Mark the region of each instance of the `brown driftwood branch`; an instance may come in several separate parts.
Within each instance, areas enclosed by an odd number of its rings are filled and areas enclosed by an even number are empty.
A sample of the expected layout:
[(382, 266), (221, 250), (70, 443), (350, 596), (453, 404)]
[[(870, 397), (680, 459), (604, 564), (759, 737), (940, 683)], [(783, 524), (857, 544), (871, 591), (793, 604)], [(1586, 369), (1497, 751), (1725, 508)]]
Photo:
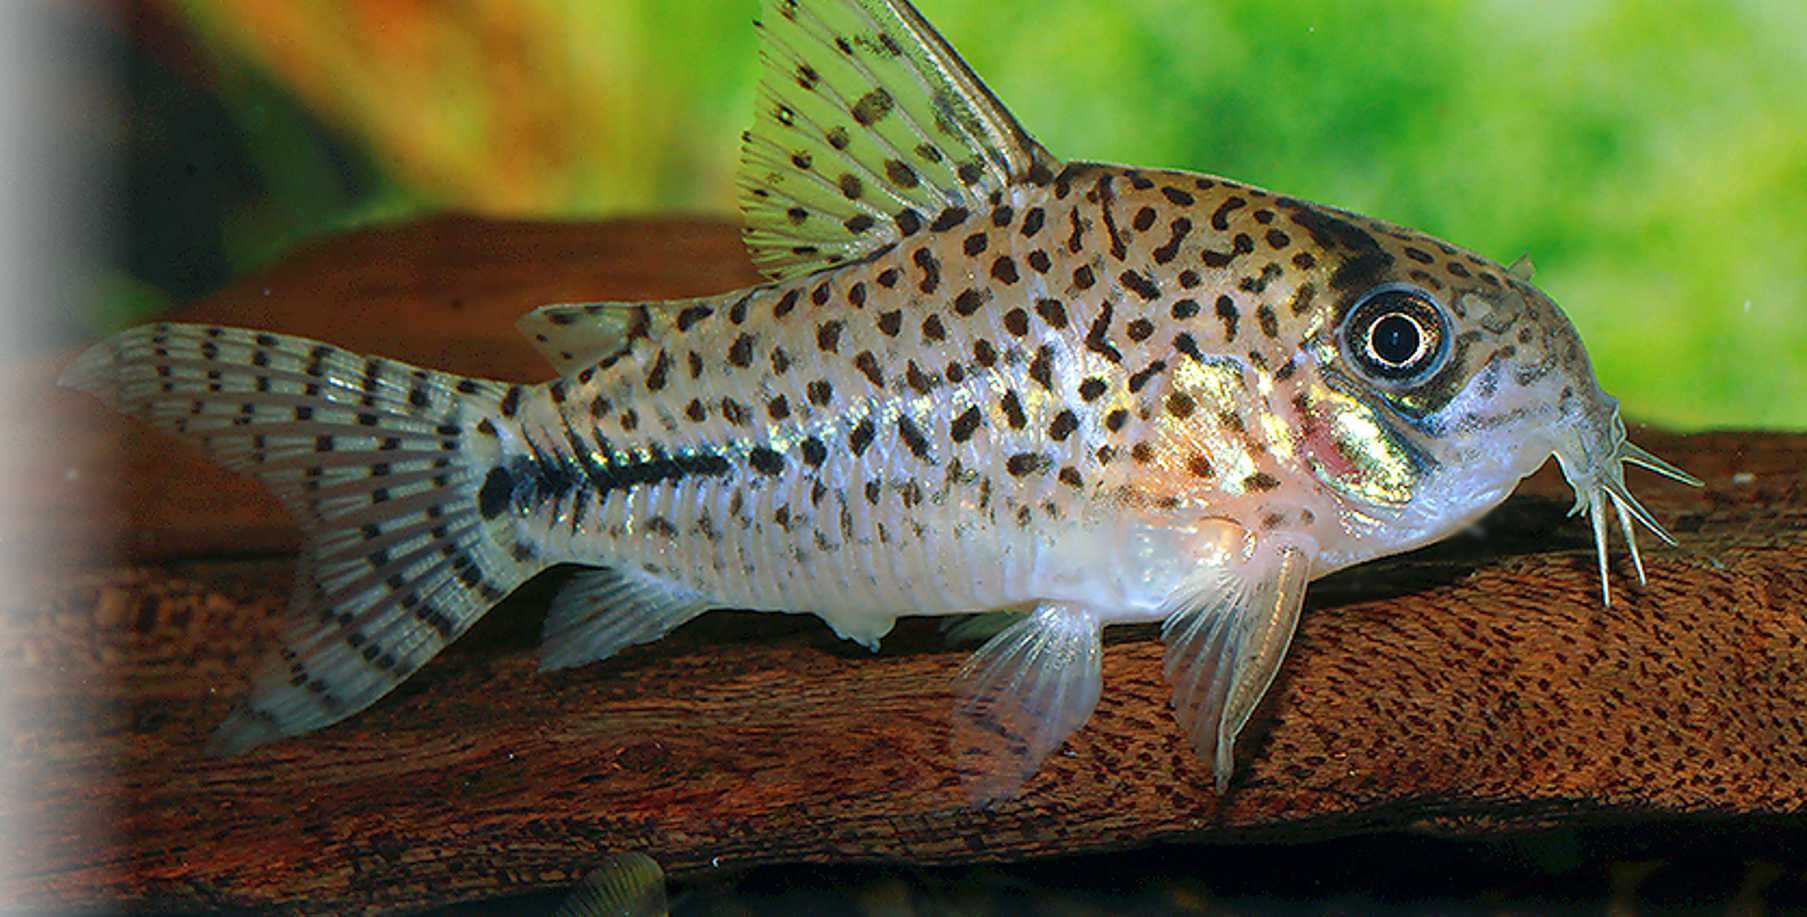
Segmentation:
[[(1634, 486), (1683, 539), (1681, 549), (1649, 551), (1650, 586), (1634, 590), (1621, 553), (1616, 605), (1601, 609), (1585, 526), (1564, 518), (1569, 495), (1553, 473), (1537, 476), (1474, 534), (1315, 585), (1290, 661), (1243, 739), (1234, 788), (1220, 800), (1169, 715), (1153, 631), (1127, 631), (1110, 639), (1098, 714), (1015, 800), (983, 813), (965, 808), (945, 746), (950, 677), (967, 650), (943, 645), (930, 622), (905, 622), (877, 656), (836, 640), (814, 619), (718, 613), (609, 662), (545, 676), (536, 670), (538, 621), (557, 574), (535, 581), (378, 707), (322, 733), (221, 761), (199, 752), (278, 628), (296, 535), (269, 498), (163, 438), (69, 395), (45, 395), (56, 359), (13, 369), (9, 390), (49, 398), (50, 413), (20, 433), (31, 455), (9, 533), (66, 554), (10, 593), (0, 652), (29, 691), (8, 755), (27, 791), (0, 804), (6, 824), (40, 826), (10, 857), (31, 870), (0, 879), (0, 900), (59, 906), (312, 903), (331, 908), (428, 906), (572, 883), (607, 851), (646, 850), (675, 873), (772, 861), (886, 859), (941, 863), (1094, 851), (1178, 838), (1298, 838), (1397, 828), (1468, 834), (1614, 818), (1798, 813), (1807, 799), (1807, 500), (1807, 435), (1636, 436), (1709, 482), (1698, 492), (1647, 477)], [(447, 218), (329, 241), (192, 308), (182, 317), (276, 328), (464, 372), (530, 380), (549, 374), (511, 328), (516, 314), (542, 302), (697, 294), (750, 280), (732, 227), (707, 223), (511, 224)]]

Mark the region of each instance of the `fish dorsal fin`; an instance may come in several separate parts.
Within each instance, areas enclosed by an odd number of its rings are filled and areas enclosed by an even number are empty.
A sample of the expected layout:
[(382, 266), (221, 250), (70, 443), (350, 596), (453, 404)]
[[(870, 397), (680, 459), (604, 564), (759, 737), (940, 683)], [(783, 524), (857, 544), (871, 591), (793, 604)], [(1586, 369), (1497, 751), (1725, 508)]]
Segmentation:
[(779, 281), (856, 259), (911, 234), (950, 207), (981, 208), (992, 195), (1019, 181), (1047, 182), (1060, 165), (1019, 124), (946, 42), (906, 0), (766, 0), (760, 30), (763, 71), (753, 127), (744, 134), (739, 183), (747, 249), (756, 267)]

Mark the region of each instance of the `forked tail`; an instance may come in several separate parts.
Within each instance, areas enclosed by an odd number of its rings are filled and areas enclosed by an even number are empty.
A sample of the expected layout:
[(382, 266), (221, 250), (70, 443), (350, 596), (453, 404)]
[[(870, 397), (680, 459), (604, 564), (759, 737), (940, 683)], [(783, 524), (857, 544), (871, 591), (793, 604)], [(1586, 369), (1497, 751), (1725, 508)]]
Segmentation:
[(89, 349), (67, 369), (61, 384), (93, 393), (117, 409), (197, 441), (214, 460), (231, 469), (254, 474), (285, 503), (306, 531), (288, 630), (246, 697), (213, 737), (208, 750), (228, 754), (335, 723), (367, 707), (398, 685), (541, 567), (517, 546), (506, 518), (487, 522), (478, 509), (483, 472), (501, 451), (496, 435), (521, 388), (434, 372), (296, 337), (219, 327), (161, 324), (130, 330)]

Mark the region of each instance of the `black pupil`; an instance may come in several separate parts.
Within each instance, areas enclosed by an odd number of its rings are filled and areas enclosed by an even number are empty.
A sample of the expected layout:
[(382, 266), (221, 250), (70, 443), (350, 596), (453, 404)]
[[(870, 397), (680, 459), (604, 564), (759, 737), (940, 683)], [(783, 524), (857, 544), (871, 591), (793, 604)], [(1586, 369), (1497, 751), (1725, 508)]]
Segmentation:
[(1373, 352), (1380, 360), (1393, 365), (1403, 365), (1418, 354), (1421, 343), (1421, 332), (1416, 322), (1400, 313), (1394, 313), (1385, 316), (1376, 322), (1371, 333), (1371, 344)]

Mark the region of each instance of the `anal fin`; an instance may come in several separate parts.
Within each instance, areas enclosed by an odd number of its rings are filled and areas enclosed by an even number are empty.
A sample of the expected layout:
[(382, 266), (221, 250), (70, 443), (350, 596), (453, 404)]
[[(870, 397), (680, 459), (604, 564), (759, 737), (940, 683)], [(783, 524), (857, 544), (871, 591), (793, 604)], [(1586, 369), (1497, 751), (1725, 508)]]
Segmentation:
[(1174, 712), (1197, 754), (1212, 762), (1216, 791), (1225, 792), (1234, 767), (1234, 743), (1274, 679), (1297, 627), (1309, 574), (1309, 552), (1304, 546), (1288, 543), (1260, 545), (1248, 559), (1212, 565), (1183, 597), (1163, 625), (1164, 673), (1172, 686)]
[(958, 769), (970, 801), (979, 806), (1014, 796), (1045, 759), (1089, 719), (1101, 694), (1101, 621), (1091, 609), (1065, 603), (1047, 603), (991, 639), (968, 660), (957, 677), (952, 742)]
[(608, 658), (625, 647), (654, 641), (712, 607), (708, 601), (694, 591), (639, 573), (604, 567), (577, 572), (553, 600), (545, 623), (541, 666), (543, 670), (569, 668)]

